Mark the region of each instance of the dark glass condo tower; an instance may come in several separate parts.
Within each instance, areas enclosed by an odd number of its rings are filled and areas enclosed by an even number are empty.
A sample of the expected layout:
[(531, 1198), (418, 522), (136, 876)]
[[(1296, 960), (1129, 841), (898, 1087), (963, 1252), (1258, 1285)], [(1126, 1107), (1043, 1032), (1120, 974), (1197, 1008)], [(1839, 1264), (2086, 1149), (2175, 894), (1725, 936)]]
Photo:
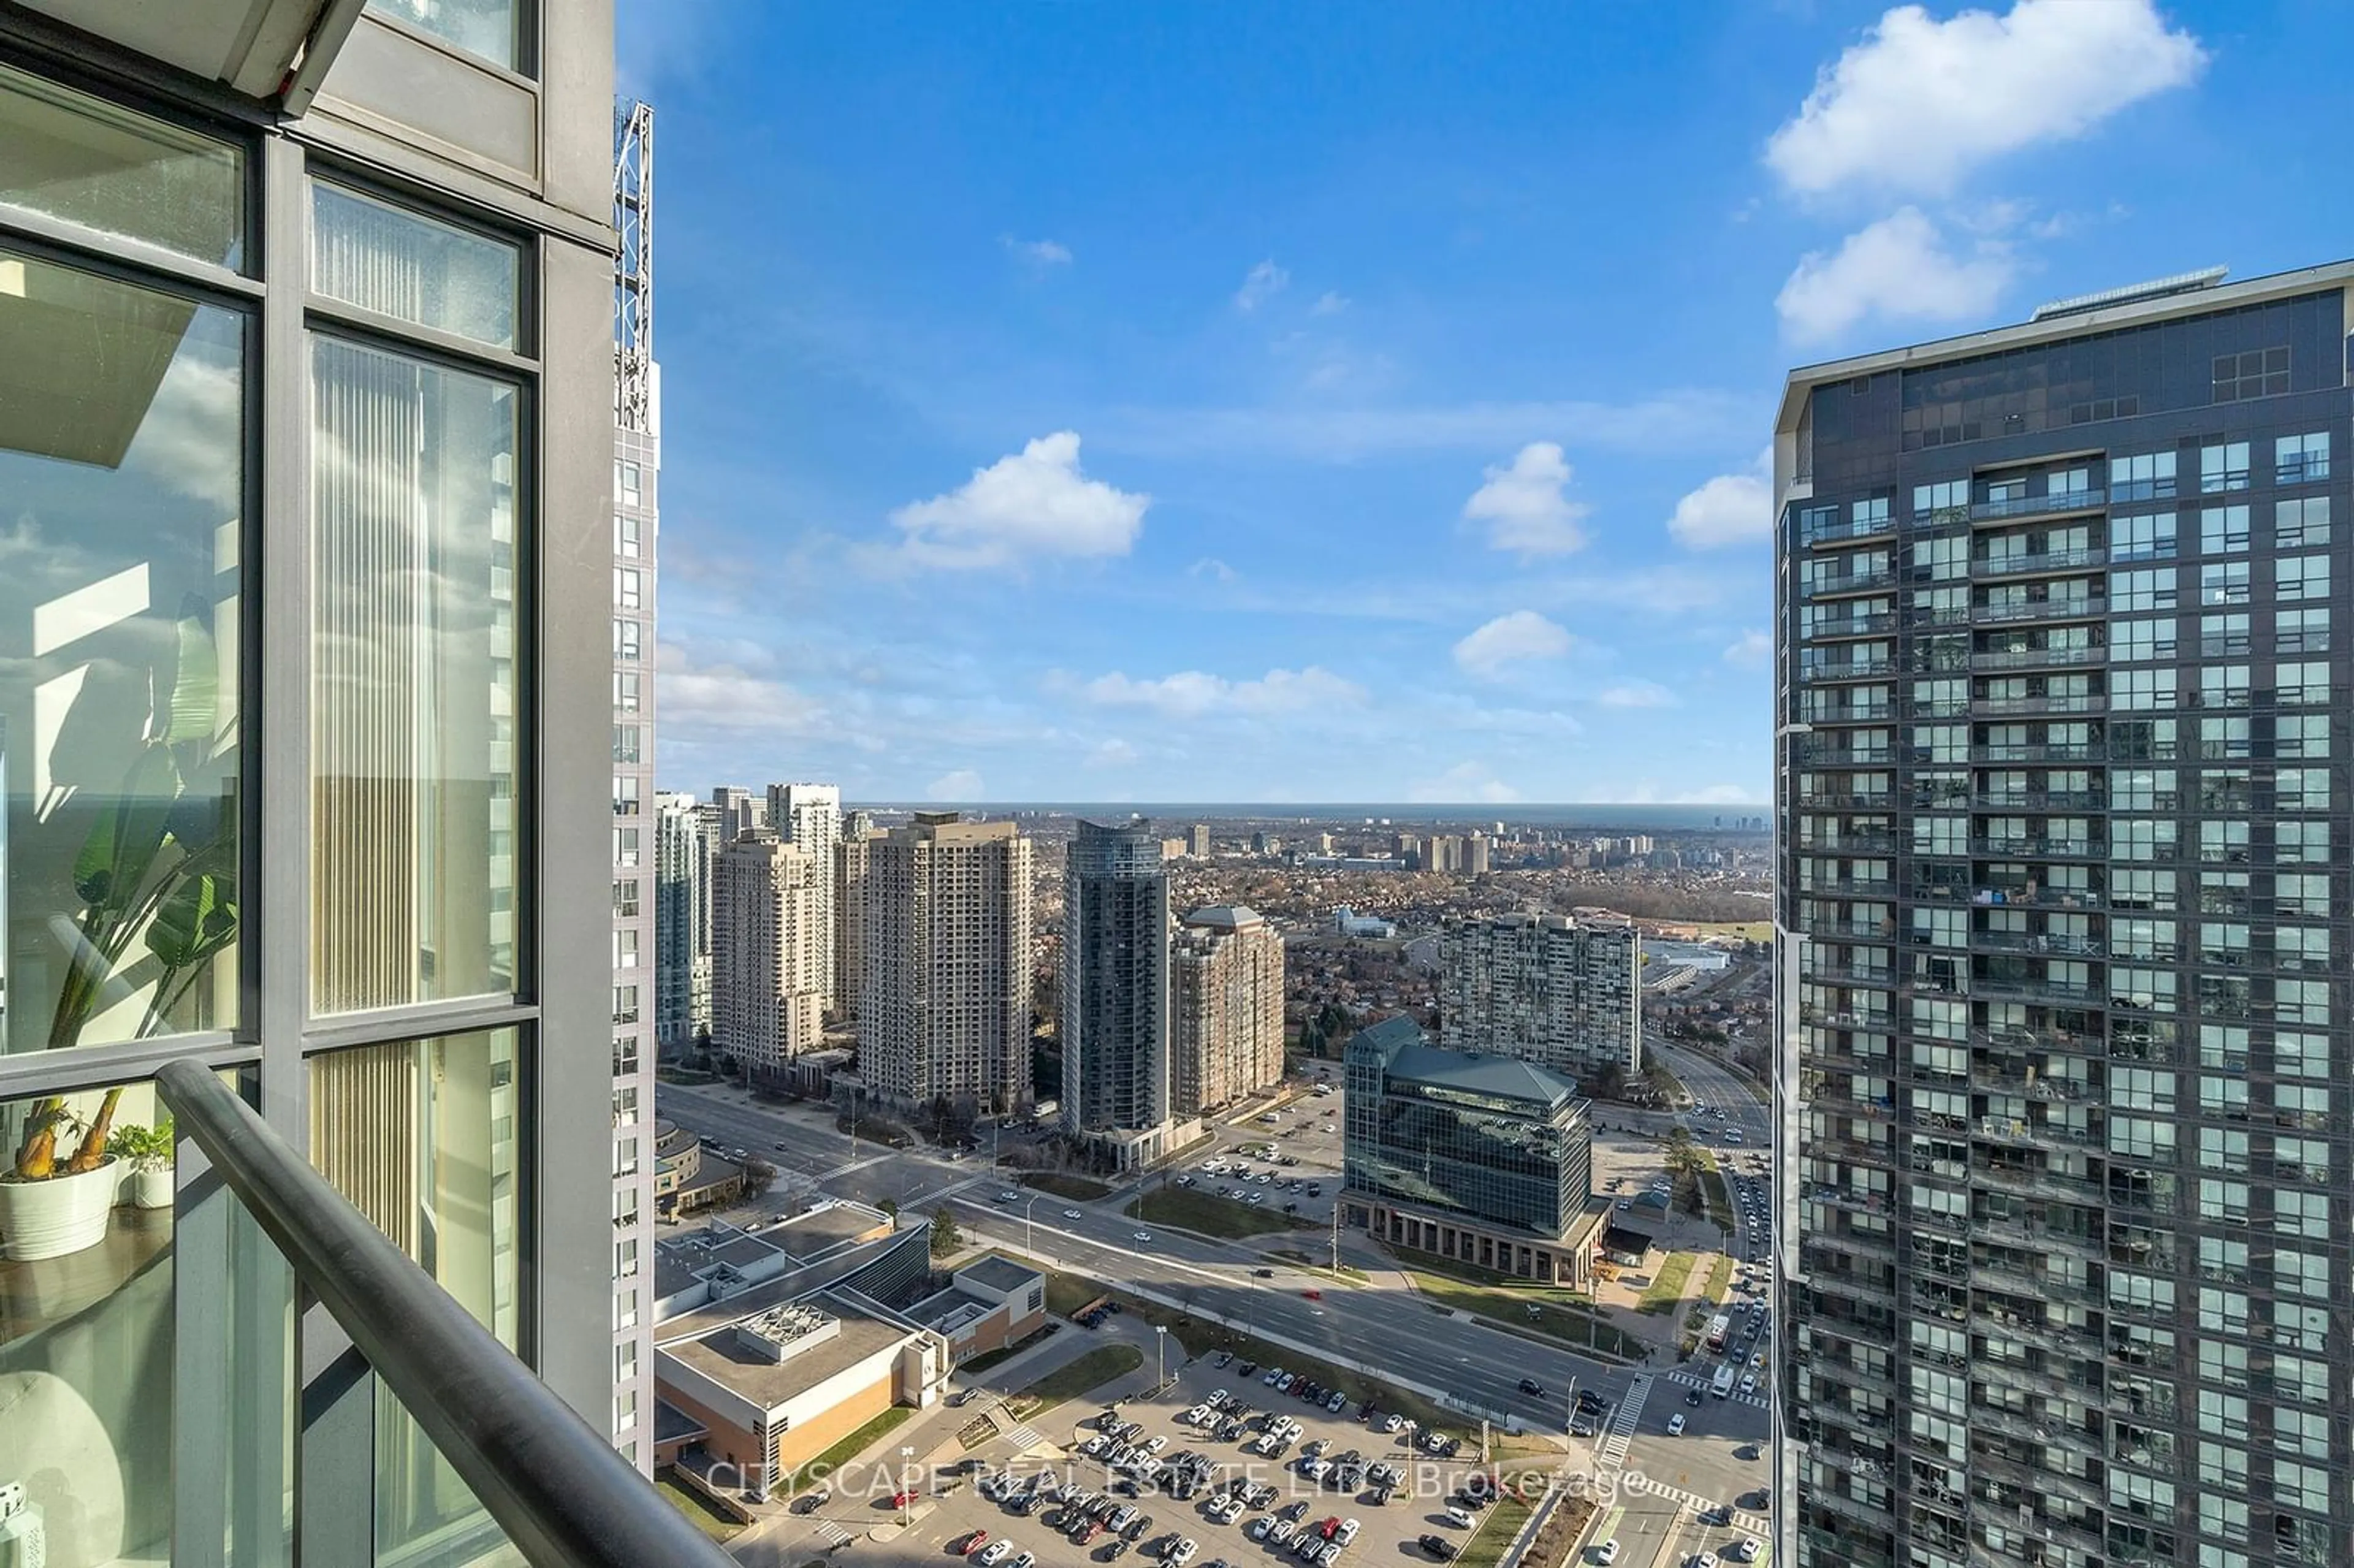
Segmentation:
[(2223, 285), (2211, 273), (2045, 307), (2028, 323), (1793, 372), (1776, 427), (1777, 1089), (1776, 1560), (1807, 1568), (2335, 1564), (2354, 1562), (2354, 1351), (2347, 1327), (2354, 1044), (2347, 1036), (2349, 582), (2348, 313), (2351, 263)]

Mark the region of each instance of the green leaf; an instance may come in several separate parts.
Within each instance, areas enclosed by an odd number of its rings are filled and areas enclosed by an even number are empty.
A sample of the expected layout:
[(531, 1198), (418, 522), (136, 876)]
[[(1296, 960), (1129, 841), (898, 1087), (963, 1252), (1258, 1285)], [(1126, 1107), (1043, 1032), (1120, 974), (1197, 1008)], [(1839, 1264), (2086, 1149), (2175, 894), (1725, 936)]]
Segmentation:
[(167, 821), (179, 794), (177, 768), (168, 749), (159, 743), (145, 746), (127, 774), (112, 810), (101, 810), (74, 864), (72, 876), (77, 894), (93, 912), (118, 909), (132, 895), (164, 842)]
[(191, 599), (175, 623), (177, 655), (174, 684), (166, 704), (165, 739), (172, 742), (210, 741), (217, 723), (219, 705), (218, 658), (214, 640), (203, 618), (202, 602)]
[(191, 970), (225, 948), (237, 933), (239, 913), (230, 879), (212, 872), (182, 876), (158, 908), (144, 935), (147, 947), (163, 964), (174, 970)]

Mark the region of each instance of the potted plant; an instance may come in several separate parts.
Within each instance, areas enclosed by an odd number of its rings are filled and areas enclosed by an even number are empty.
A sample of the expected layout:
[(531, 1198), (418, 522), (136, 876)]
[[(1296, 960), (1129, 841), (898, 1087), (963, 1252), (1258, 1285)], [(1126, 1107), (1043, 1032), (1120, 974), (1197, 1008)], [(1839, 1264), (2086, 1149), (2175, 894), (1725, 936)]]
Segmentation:
[(129, 1125), (115, 1129), (107, 1141), (106, 1153), (129, 1167), (132, 1172), (134, 1205), (143, 1209), (169, 1208), (175, 1201), (174, 1161), (174, 1135), (171, 1118), (165, 1115), (153, 1127)]
[[(155, 670), (133, 759), (111, 807), (100, 812), (72, 865), (72, 885), (82, 903), (49, 1028), (49, 1048), (75, 1046), (90, 1020), (121, 998), (129, 964), (153, 960), (152, 977), (141, 975), (147, 1002), (133, 1038), (154, 1033), (237, 933), (236, 847), (226, 786), (235, 759), (235, 738), (217, 735), (219, 685), (217, 655), (202, 602), (192, 597), (181, 609), (171, 670)], [(0, 1243), (10, 1258), (26, 1260), (63, 1255), (100, 1242), (121, 1183), (109, 1142), (122, 1090), (118, 1085), (85, 1116), (68, 1095), (50, 1096), (35, 1104), (0, 1186)], [(143, 959), (130, 959), (134, 942), (146, 949)]]

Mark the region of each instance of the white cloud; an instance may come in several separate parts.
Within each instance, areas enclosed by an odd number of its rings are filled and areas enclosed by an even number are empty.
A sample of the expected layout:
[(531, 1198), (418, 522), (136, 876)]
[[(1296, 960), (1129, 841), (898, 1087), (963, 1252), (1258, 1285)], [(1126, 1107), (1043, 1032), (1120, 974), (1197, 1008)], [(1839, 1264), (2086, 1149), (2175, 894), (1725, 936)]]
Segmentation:
[(1836, 253), (1810, 252), (1804, 256), (1777, 297), (1776, 305), (1789, 336), (1808, 343), (1833, 337), (1870, 316), (1950, 323), (1985, 316), (1993, 310), (2015, 269), (2001, 242), (1982, 238), (1967, 257), (1949, 252), (1935, 224), (1917, 208), (1908, 206), (1846, 238)]
[(1744, 787), (1727, 783), (1722, 783), (1676, 796), (1674, 803), (1694, 805), (1743, 805), (1761, 802), (1758, 797)]
[(1292, 713), (1340, 705), (1361, 705), (1367, 695), (1362, 687), (1320, 667), (1309, 666), (1298, 671), (1273, 668), (1262, 678), (1236, 681), (1193, 670), (1155, 679), (1134, 679), (1116, 671), (1086, 683), (1078, 691), (1087, 701), (1102, 706), (1145, 708), (1171, 717), (1195, 717), (1216, 713), (1263, 715)]
[(1096, 769), (1117, 769), (1133, 765), (1140, 758), (1138, 749), (1125, 740), (1114, 738), (1103, 742), (1092, 749), (1086, 759), (1086, 767)]
[(983, 793), (983, 782), (980, 773), (969, 768), (960, 768), (949, 771), (932, 780), (927, 787), (926, 795), (930, 800), (945, 802), (972, 801), (980, 800)]
[(2035, 143), (2079, 137), (2111, 115), (2147, 97), (2192, 80), (2207, 58), (2191, 34), (2168, 30), (2151, 0), (2019, 0), (2006, 16), (1971, 9), (1938, 22), (1918, 5), (1895, 7), (1820, 74), (1797, 116), (1778, 129), (1766, 143), (1766, 161), (1790, 190), (1812, 196), (1850, 186), (1943, 195), (1978, 164)]
[(1595, 699), (1600, 705), (1617, 708), (1654, 708), (1676, 705), (1677, 697), (1669, 688), (1649, 681), (1637, 680), (1616, 684), (1602, 691)]
[(1722, 657), (1725, 662), (1745, 668), (1761, 668), (1771, 659), (1773, 649), (1772, 637), (1764, 630), (1748, 630), (1740, 638), (1723, 650)]
[(1749, 471), (1714, 476), (1681, 498), (1667, 525), (1673, 539), (1689, 549), (1709, 549), (1768, 542), (1772, 536), (1773, 498), (1771, 493), (1772, 448), (1764, 449)]
[(664, 642), (658, 649), (657, 705), (666, 742), (676, 732), (699, 732), (810, 734), (826, 717), (822, 705), (783, 682), (748, 671), (740, 662), (722, 662), (698, 665), (690, 652), (679, 644)]
[(1520, 801), (1523, 798), (1518, 789), (1496, 778), (1483, 764), (1466, 760), (1435, 778), (1411, 785), (1407, 797), (1414, 802), (1446, 803), (1508, 803)]
[(1485, 623), (1456, 643), (1452, 652), (1456, 663), (1464, 671), (1480, 678), (1494, 679), (1510, 664), (1522, 661), (1561, 658), (1569, 652), (1574, 640), (1565, 629), (1535, 611), (1523, 609), (1503, 615)]
[(1348, 309), (1352, 301), (1336, 291), (1327, 291), (1320, 296), (1311, 308), (1311, 314), (1319, 316), (1328, 316), (1341, 313)]
[(1573, 475), (1559, 443), (1538, 441), (1523, 446), (1508, 467), (1488, 466), (1483, 485), (1467, 502), (1462, 512), (1466, 521), (1488, 523), (1490, 546), (1528, 556), (1567, 554), (1582, 548), (1587, 540), (1579, 524), (1591, 509), (1568, 500), (1564, 493)]
[(1217, 557), (1202, 557), (1187, 568), (1187, 576), (1208, 578), (1221, 583), (1231, 582), (1239, 575), (1231, 566)]
[(1288, 286), (1290, 274), (1270, 258), (1253, 266), (1234, 297), (1234, 303), (1237, 309), (1246, 313), (1253, 312)]
[(1023, 240), (1002, 236), (1002, 242), (1008, 250), (1022, 261), (1042, 268), (1071, 264), (1075, 257), (1067, 247), (1051, 238)]
[(1151, 497), (1084, 477), (1078, 464), (1080, 437), (1066, 430), (1029, 441), (1022, 451), (975, 471), (971, 480), (958, 490), (900, 508), (890, 515), (892, 523), (907, 534), (904, 556), (916, 564), (948, 568), (992, 567), (1042, 556), (1108, 556), (1124, 555), (1133, 546)]

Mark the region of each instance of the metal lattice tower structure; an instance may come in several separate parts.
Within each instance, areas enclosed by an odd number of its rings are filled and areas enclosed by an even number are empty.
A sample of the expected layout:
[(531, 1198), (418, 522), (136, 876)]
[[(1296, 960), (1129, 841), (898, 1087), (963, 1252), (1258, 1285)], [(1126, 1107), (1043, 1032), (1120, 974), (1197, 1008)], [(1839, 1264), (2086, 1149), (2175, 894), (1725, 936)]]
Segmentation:
[(626, 430), (650, 430), (653, 349), (653, 257), (654, 138), (652, 108), (648, 102), (630, 101), (616, 107), (613, 218), (619, 236), (615, 277), (616, 422)]

